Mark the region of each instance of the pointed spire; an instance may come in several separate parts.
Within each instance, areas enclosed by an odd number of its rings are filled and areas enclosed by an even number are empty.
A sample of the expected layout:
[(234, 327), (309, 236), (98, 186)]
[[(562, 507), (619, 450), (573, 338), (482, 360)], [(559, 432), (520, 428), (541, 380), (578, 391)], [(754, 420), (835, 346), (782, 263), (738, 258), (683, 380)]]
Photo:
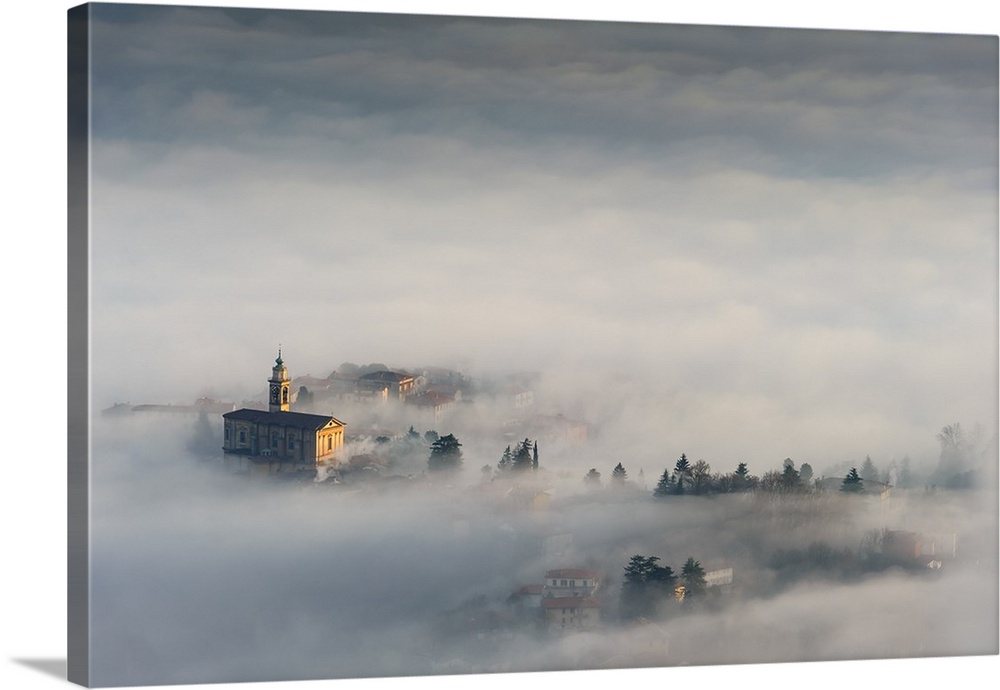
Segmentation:
[(278, 354), (277, 358), (275, 361), (277, 366), (279, 366), (279, 367), (283, 365), (283, 361), (281, 355), (281, 345), (279, 342)]

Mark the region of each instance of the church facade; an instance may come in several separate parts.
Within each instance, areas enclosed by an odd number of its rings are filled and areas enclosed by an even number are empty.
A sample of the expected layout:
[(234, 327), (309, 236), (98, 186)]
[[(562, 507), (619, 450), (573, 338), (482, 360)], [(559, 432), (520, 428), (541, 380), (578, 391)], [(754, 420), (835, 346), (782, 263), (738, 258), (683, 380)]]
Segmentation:
[(344, 443), (345, 424), (332, 416), (309, 414), (291, 411), (291, 381), (279, 351), (268, 385), (269, 410), (241, 409), (224, 414), (223, 451), (230, 456), (243, 456), (250, 462), (273, 471), (276, 466), (279, 471), (287, 466), (298, 469), (325, 464), (333, 459)]

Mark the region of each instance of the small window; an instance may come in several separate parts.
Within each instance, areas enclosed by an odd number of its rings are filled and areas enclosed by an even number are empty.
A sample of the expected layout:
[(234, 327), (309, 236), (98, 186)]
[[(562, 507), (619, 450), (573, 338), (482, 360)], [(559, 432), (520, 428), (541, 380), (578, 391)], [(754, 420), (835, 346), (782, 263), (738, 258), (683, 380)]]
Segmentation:
[(276, 432), (272, 432), (271, 440), (271, 444), (272, 448), (277, 448), (278, 446), (278, 433)]
[(289, 436), (287, 441), (289, 450), (293, 450), (295, 447), (295, 437), (293, 436)]
[(239, 434), (239, 439), (240, 443), (245, 443), (246, 441), (246, 433), (245, 429), (240, 429)]

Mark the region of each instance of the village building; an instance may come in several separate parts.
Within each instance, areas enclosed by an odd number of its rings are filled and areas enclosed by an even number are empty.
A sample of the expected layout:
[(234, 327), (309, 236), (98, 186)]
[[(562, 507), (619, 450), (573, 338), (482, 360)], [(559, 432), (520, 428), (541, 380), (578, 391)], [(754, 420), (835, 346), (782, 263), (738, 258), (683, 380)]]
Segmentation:
[(102, 415), (111, 417), (122, 416), (135, 413), (150, 415), (154, 414), (198, 416), (204, 414), (221, 414), (235, 410), (235, 403), (218, 401), (207, 397), (198, 398), (192, 405), (180, 404), (145, 404), (131, 405), (127, 403), (115, 403), (113, 407), (103, 410)]
[(443, 420), (448, 412), (455, 404), (455, 398), (443, 393), (433, 392), (427, 392), (407, 397), (405, 401), (408, 411), (413, 412), (415, 417), (422, 423), (437, 425)]
[(575, 632), (590, 631), (598, 629), (601, 623), (601, 603), (592, 597), (543, 597), (541, 604), (549, 632)]
[(359, 377), (357, 384), (358, 390), (368, 392), (384, 400), (393, 400), (404, 401), (413, 392), (416, 381), (415, 377), (405, 373), (388, 370), (382, 370), (369, 373)]
[(501, 388), (495, 395), (495, 403), (498, 408), (502, 410), (521, 412), (533, 406), (534, 402), (534, 391), (516, 383), (509, 383)]
[(244, 461), (239, 465), (243, 469), (265, 470), (269, 472), (313, 468), (331, 462), (344, 443), (345, 424), (332, 416), (312, 414), (291, 411), (291, 383), (279, 349), (272, 375), (268, 380), (269, 402), (267, 411), (245, 408), (224, 414), (223, 450), (227, 457)]
[(705, 583), (707, 587), (722, 587), (733, 584), (733, 567), (718, 567), (716, 568), (707, 569), (704, 575)]
[(601, 626), (602, 603), (595, 596), (600, 588), (602, 580), (601, 574), (596, 570), (576, 568), (563, 568), (546, 571), (543, 584), (522, 585), (509, 596), (508, 603), (522, 610), (540, 609), (547, 629), (551, 632), (574, 632), (595, 630)]
[(508, 598), (507, 603), (522, 609), (537, 609), (541, 606), (543, 586), (539, 584), (528, 584), (519, 586)]
[(505, 435), (511, 438), (522, 438), (526, 436), (538, 439), (557, 448), (572, 448), (581, 446), (586, 444), (588, 440), (588, 423), (570, 419), (561, 414), (555, 415), (536, 415), (523, 419), (508, 419), (502, 423)]
[(601, 576), (598, 571), (589, 569), (571, 568), (549, 570), (545, 573), (543, 597), (592, 597), (601, 585)]

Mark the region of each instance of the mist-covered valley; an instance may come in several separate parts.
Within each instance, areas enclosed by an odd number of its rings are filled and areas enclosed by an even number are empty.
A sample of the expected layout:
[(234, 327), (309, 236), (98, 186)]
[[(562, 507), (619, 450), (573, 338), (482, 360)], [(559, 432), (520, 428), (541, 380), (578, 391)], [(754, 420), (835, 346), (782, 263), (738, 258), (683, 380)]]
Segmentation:
[[(439, 674), (988, 654), (997, 653), (997, 533), (995, 484), (947, 490), (926, 484), (856, 495), (833, 489), (755, 485), (754, 490), (656, 496), (657, 479), (675, 463), (637, 465), (626, 455), (608, 455), (606, 433), (591, 443), (541, 445), (536, 470), (502, 472), (503, 435), (489, 436), (480, 416), (457, 418), (463, 461), (455, 471), (428, 471), (431, 442), (412, 427), (393, 442), (353, 436), (329, 472), (276, 474), (235, 472), (220, 451), (197, 445), (207, 421), (190, 415), (136, 413), (101, 418), (95, 425), (92, 485), (92, 642), (95, 683), (106, 685)], [(554, 631), (538, 605), (527, 605), (514, 595), (524, 585), (541, 585), (546, 572), (565, 567), (600, 572), (600, 621), (595, 627)], [(689, 557), (709, 571), (732, 568), (731, 581), (680, 601), (671, 593), (653, 595), (643, 615), (630, 615), (621, 607), (626, 567), (633, 555), (655, 556), (678, 575)], [(936, 553), (937, 563), (885, 559), (877, 539), (889, 532), (917, 533)], [(780, 475), (782, 462), (750, 474)], [(619, 482), (612, 460), (629, 469)], [(221, 442), (221, 419), (208, 422)], [(377, 426), (391, 428), (391, 411)], [(359, 451), (366, 463), (350, 464)]]

